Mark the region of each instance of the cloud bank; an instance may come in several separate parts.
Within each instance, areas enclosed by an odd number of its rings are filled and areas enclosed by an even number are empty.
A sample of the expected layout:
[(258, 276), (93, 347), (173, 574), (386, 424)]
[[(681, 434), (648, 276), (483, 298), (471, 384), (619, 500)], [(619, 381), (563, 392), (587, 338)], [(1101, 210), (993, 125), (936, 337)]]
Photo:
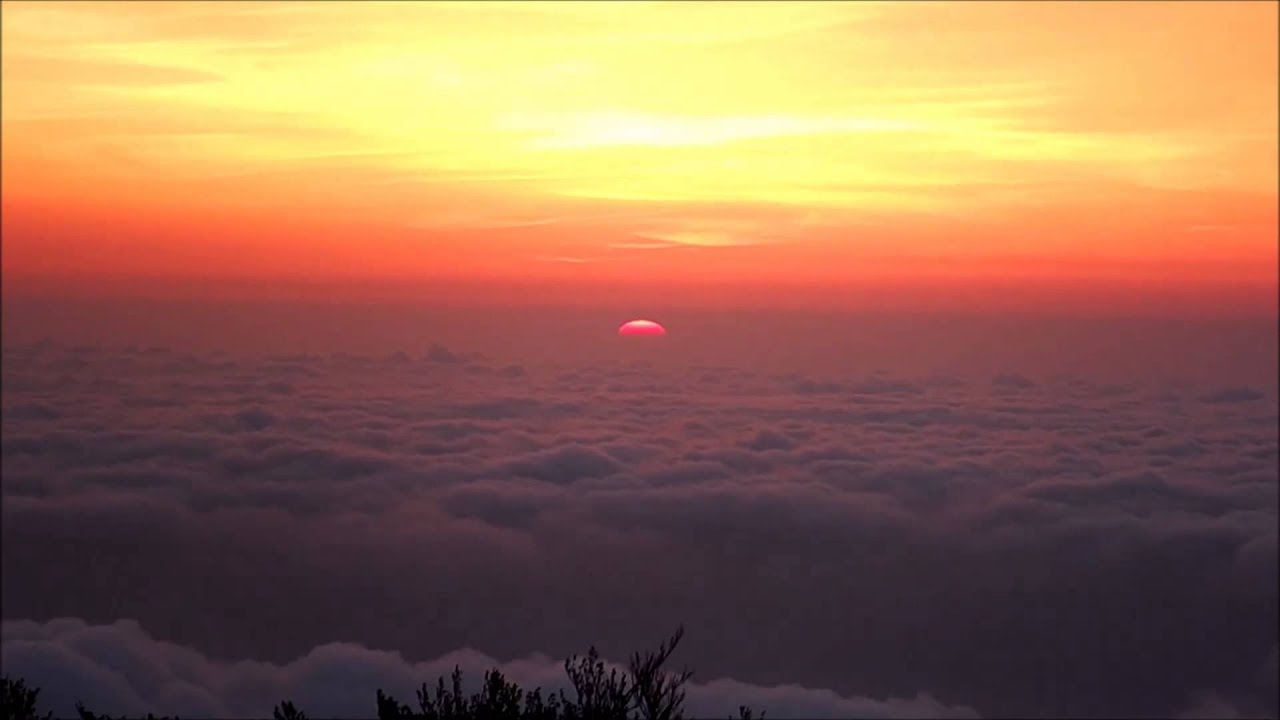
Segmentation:
[[(3, 624), (3, 660), (6, 667), (22, 668), (28, 680), (43, 688), (44, 706), (60, 716), (74, 716), (76, 698), (91, 709), (112, 708), (113, 712), (146, 713), (162, 708), (185, 717), (262, 717), (285, 698), (315, 717), (371, 717), (377, 688), (413, 706), (415, 691), (460, 667), (463, 672), (464, 692), (477, 692), (483, 673), (495, 667), (527, 689), (563, 690), (568, 697), (574, 697), (560, 661), (537, 654), (503, 663), (469, 648), (461, 649), (425, 662), (408, 662), (400, 653), (371, 649), (355, 643), (330, 643), (314, 648), (303, 656), (281, 665), (256, 661), (220, 662), (184, 647), (155, 640), (134, 621), (120, 621), (107, 625), (89, 625), (79, 619), (63, 618), (46, 622), (8, 621)], [(766, 706), (779, 717), (834, 718), (852, 717), (879, 718), (977, 718), (974, 709), (944, 705), (924, 694), (905, 699), (878, 700), (842, 697), (833, 692), (794, 685), (759, 687), (728, 679), (690, 684), (685, 705), (690, 717), (722, 717), (735, 714), (739, 705)]]
[(552, 686), (561, 658), (595, 644), (611, 659), (654, 644), (680, 622), (689, 630), (677, 658), (698, 670), (697, 707), (720, 714), (744, 701), (777, 716), (804, 715), (1164, 716), (1205, 707), (1274, 715), (1277, 590), (1277, 421), (1275, 388), (1103, 382), (1077, 377), (1039, 377), (1016, 368), (982, 377), (771, 374), (717, 366), (511, 365), (440, 346), (423, 355), (306, 354), (259, 357), (45, 344), (4, 347), (2, 436), (4, 667), (100, 696), (102, 712), (256, 713), (290, 693), (309, 712), (346, 708), (336, 689), (360, 685), (352, 701), (367, 714), (374, 684), (430, 680), (452, 662), (499, 663), (518, 680)]

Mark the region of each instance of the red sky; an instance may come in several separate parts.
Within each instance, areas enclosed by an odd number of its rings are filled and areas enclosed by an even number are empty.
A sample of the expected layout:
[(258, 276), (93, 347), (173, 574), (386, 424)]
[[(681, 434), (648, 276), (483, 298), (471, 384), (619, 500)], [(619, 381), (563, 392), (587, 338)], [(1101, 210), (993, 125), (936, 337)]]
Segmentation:
[(323, 296), (354, 301), (387, 295), (503, 303), (643, 301), (818, 307), (901, 306), (977, 310), (1214, 313), (1274, 312), (1277, 280), (1277, 3), (1103, 3), (314, 3), (3, 3), (3, 275), (9, 292)]

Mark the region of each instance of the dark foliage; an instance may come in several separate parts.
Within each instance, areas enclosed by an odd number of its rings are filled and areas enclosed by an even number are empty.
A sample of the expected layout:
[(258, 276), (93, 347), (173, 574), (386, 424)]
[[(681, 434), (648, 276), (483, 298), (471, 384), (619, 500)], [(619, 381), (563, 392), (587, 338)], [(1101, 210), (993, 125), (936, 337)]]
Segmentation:
[(273, 720), (307, 720), (307, 715), (299, 710), (289, 701), (285, 701), (273, 708)]
[(606, 676), (604, 664), (594, 646), (589, 649), (586, 657), (580, 658), (576, 655), (566, 660), (564, 666), (577, 695), (576, 702), (570, 702), (561, 695), (564, 705), (561, 717), (567, 720), (619, 720), (628, 718), (636, 693), (627, 676), (612, 668)]
[[(110, 716), (104, 715), (99, 715), (85, 708), (81, 702), (76, 702), (76, 709), (78, 714), (79, 720), (130, 720), (124, 716), (114, 719)], [(178, 720), (180, 718), (164, 716), (158, 718), (149, 712), (144, 720)]]
[(693, 674), (692, 670), (685, 668), (678, 674), (670, 674), (663, 670), (663, 665), (675, 649), (683, 635), (683, 626), (669, 640), (661, 644), (656, 652), (636, 653), (631, 657), (630, 670), (635, 692), (635, 701), (641, 720), (678, 720), (682, 718), (681, 709), (685, 695), (683, 687)]
[(52, 712), (41, 717), (36, 710), (39, 688), (28, 688), (23, 679), (11, 679), (6, 675), (0, 678), (0, 720), (50, 720)]
[[(669, 673), (663, 668), (683, 636), (682, 627), (655, 652), (634, 653), (627, 672), (607, 668), (593, 645), (585, 657), (571, 656), (563, 664), (575, 694), (571, 700), (563, 691), (544, 697), (541, 687), (526, 692), (496, 669), (486, 672), (480, 692), (464, 695), (461, 670), (456, 665), (448, 684), (441, 676), (432, 690), (425, 682), (417, 692), (418, 712), (377, 688), (377, 720), (683, 720), (684, 686), (694, 673), (686, 668), (678, 673)], [(1, 720), (49, 720), (52, 715), (36, 716), (37, 689), (28, 689), (23, 681), (4, 678)], [(273, 720), (307, 720), (307, 715), (287, 700), (273, 708)], [(76, 702), (79, 720), (113, 720), (107, 716), (97, 715)], [(738, 720), (757, 720), (751, 709), (740, 706)], [(149, 714), (145, 720), (179, 720), (175, 718), (157, 718)]]

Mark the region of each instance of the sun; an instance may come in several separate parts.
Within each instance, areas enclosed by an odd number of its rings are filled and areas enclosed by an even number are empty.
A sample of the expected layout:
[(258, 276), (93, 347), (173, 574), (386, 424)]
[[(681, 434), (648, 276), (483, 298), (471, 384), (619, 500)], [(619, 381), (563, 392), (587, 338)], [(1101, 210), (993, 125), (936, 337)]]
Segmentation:
[(627, 322), (621, 325), (618, 330), (618, 336), (665, 336), (667, 333), (666, 329), (660, 324), (651, 320), (641, 319), (635, 319)]

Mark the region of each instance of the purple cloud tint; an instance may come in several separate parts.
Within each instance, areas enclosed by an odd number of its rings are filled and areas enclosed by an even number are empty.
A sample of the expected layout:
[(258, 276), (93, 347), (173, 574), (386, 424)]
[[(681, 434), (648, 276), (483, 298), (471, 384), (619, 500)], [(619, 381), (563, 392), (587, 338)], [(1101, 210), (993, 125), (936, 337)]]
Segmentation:
[[(537, 654), (502, 662), (467, 647), (424, 662), (409, 662), (398, 652), (371, 649), (354, 642), (323, 644), (286, 663), (267, 663), (250, 660), (219, 661), (182, 646), (158, 641), (132, 620), (92, 626), (79, 619), (61, 618), (46, 622), (6, 621), (3, 625), (3, 659), (6, 667), (23, 668), (28, 680), (41, 687), (44, 706), (61, 716), (73, 716), (76, 698), (90, 707), (140, 714), (163, 708), (186, 717), (264, 717), (280, 700), (289, 699), (310, 714), (321, 717), (367, 717), (373, 712), (375, 691), (379, 688), (412, 705), (416, 689), (452, 672), (455, 665), (463, 670), (464, 692), (476, 692), (485, 671), (495, 667), (528, 690), (540, 686), (545, 693), (560, 690), (573, 697), (560, 660)], [(972, 718), (978, 716), (972, 708), (942, 704), (925, 694), (881, 700), (841, 696), (829, 690), (813, 689), (793, 684), (763, 687), (722, 678), (690, 683), (685, 705), (690, 717), (724, 717), (736, 712), (739, 703), (769, 708), (780, 717), (833, 718)]]
[[(46, 345), (4, 347), (2, 437), (5, 666), (101, 697), (101, 712), (264, 712), (234, 704), (292, 689), (309, 713), (347, 700), (322, 694), (351, 682), (431, 680), (423, 669), (469, 646), (510, 668), (537, 653), (558, 659), (597, 643), (607, 658), (652, 645), (681, 621), (689, 630), (679, 658), (699, 670), (699, 702), (748, 702), (779, 717), (796, 712), (906, 716), (972, 708), (985, 715), (1170, 715), (1205, 705), (1247, 714), (1277, 712), (1274, 675), (1277, 601), (1277, 419), (1274, 387), (1211, 389), (1000, 373), (994, 376), (774, 375), (711, 367), (512, 365), (438, 347), (425, 357), (336, 354), (256, 358)], [(373, 686), (353, 700), (367, 713)]]

